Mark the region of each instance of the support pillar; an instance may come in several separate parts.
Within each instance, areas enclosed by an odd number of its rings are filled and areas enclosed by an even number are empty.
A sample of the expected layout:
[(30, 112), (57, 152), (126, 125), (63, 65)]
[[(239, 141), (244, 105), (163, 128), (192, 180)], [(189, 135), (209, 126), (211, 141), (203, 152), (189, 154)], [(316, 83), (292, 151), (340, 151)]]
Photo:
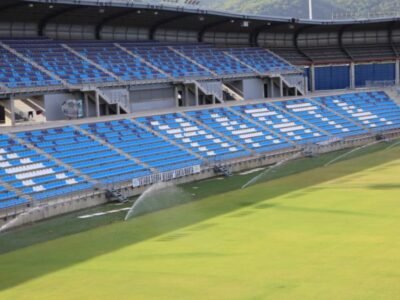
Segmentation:
[(5, 124), (3, 125), (10, 126), (15, 126), (15, 116), (14, 99), (8, 99), (0, 101), (3, 103), (3, 104), (5, 112)]
[(95, 93), (95, 103), (96, 117), (99, 117), (100, 115), (100, 102), (99, 95), (96, 91)]
[(184, 105), (185, 107), (189, 106), (188, 103), (189, 103), (188, 99), (189, 101), (189, 91), (187, 85), (185, 85), (184, 90)]
[(89, 104), (88, 94), (86, 93), (84, 93), (84, 105), (85, 115), (86, 119), (88, 117), (90, 117)]
[(400, 84), (400, 59), (396, 59), (395, 70), (396, 70), (395, 73), (395, 84), (398, 85)]
[(274, 80), (273, 78), (270, 78), (270, 97), (273, 98), (275, 97)]
[(351, 62), (350, 65), (350, 89), (355, 89), (355, 66), (354, 62)]
[(199, 106), (199, 90), (197, 85), (195, 84), (194, 83), (195, 97), (195, 105), (196, 107)]
[(279, 96), (282, 97), (284, 96), (283, 83), (283, 81), (281, 77), (279, 77)]
[(174, 90), (175, 106), (178, 107), (179, 107), (179, 90), (177, 85), (174, 86)]
[(310, 67), (310, 73), (309, 71), (310, 77), (310, 85), (311, 83), (310, 90), (313, 92), (315, 92), (316, 88), (315, 83), (315, 67), (313, 63)]

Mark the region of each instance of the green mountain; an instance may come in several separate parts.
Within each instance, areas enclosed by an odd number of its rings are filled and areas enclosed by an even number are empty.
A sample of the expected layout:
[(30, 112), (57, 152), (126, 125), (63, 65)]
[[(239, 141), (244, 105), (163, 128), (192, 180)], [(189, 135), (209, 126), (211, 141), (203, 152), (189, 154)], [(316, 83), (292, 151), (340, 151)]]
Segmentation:
[[(349, 16), (349, 13), (355, 14), (359, 17), (375, 17), (379, 15), (396, 15), (400, 16), (400, 0), (313, 0), (313, 11), (315, 19), (330, 19), (334, 16), (343, 18), (345, 16)], [(243, 13), (264, 15), (283, 16), (287, 17), (308, 18), (308, 0), (218, 0), (203, 0), (202, 3), (204, 6)]]

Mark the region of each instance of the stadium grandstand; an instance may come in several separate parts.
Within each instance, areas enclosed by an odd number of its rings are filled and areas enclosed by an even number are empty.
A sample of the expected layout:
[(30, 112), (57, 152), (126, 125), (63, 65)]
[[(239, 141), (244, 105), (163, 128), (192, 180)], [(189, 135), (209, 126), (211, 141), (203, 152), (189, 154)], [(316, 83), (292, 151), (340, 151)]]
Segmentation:
[(123, 189), (131, 195), (139, 194), (149, 185), (161, 180), (191, 181), (214, 176), (222, 164), (237, 170), (271, 163), (313, 147), (320, 151), (328, 151), (371, 142), (376, 139), (396, 137), (400, 132), (400, 117), (399, 96), (396, 89), (400, 79), (400, 19), (377, 19), (354, 21), (323, 21), (244, 15), (208, 10), (196, 6), (194, 0), (187, 6), (126, 1), (52, 0), (2, 0), (0, 4), (0, 115), (3, 125), (0, 132), (0, 217), (6, 219), (37, 205), (70, 201), (76, 204), (53, 210), (55, 214), (107, 202), (107, 193)]

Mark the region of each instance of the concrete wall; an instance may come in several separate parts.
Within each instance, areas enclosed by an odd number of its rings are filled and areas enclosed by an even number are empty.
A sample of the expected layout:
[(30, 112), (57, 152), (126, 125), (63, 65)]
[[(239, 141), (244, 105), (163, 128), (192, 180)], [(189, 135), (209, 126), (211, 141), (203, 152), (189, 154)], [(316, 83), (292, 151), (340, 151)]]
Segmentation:
[(171, 108), (175, 107), (175, 95), (174, 86), (167, 84), (169, 85), (156, 85), (136, 86), (132, 87), (129, 92), (129, 95), (131, 112), (159, 109)]
[(70, 99), (74, 99), (78, 100), (83, 98), (80, 93), (75, 94), (71, 93), (59, 93), (57, 94), (49, 94), (44, 96), (44, 105), (46, 113), (46, 117), (47, 121), (49, 121), (66, 120), (67, 118), (62, 111), (61, 107), (64, 102)]
[(264, 96), (264, 84), (263, 80), (259, 79), (244, 79), (242, 83), (243, 90), (243, 94), (245, 99), (256, 99), (263, 98)]

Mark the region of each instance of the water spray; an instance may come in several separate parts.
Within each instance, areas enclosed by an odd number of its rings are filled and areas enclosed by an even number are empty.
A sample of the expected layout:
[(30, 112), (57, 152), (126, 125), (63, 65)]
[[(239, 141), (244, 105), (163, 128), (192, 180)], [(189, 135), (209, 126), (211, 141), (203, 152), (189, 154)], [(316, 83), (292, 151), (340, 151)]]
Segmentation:
[(158, 182), (151, 186), (143, 193), (140, 196), (133, 204), (127, 213), (124, 219), (126, 221), (133, 217), (144, 214), (149, 213), (174, 206), (188, 202), (192, 199), (190, 195), (183, 190), (172, 183), (164, 182)]
[(382, 142), (384, 140), (379, 140), (381, 141), (375, 141), (351, 150), (342, 154), (330, 161), (325, 164), (324, 167), (326, 167), (339, 160), (351, 154), (359, 151), (370, 146), (377, 144)]
[(303, 151), (302, 151), (295, 154), (294, 155), (282, 160), (271, 166), (264, 171), (254, 177), (242, 186), (241, 189), (244, 189), (251, 185), (252, 185), (259, 181), (259, 179), (271, 172), (277, 168), (285, 164), (290, 161), (302, 156), (303, 155)]
[(390, 145), (386, 148), (384, 149), (385, 151), (393, 148), (399, 145), (400, 145), (400, 141), (399, 141), (395, 143), (391, 145)]

